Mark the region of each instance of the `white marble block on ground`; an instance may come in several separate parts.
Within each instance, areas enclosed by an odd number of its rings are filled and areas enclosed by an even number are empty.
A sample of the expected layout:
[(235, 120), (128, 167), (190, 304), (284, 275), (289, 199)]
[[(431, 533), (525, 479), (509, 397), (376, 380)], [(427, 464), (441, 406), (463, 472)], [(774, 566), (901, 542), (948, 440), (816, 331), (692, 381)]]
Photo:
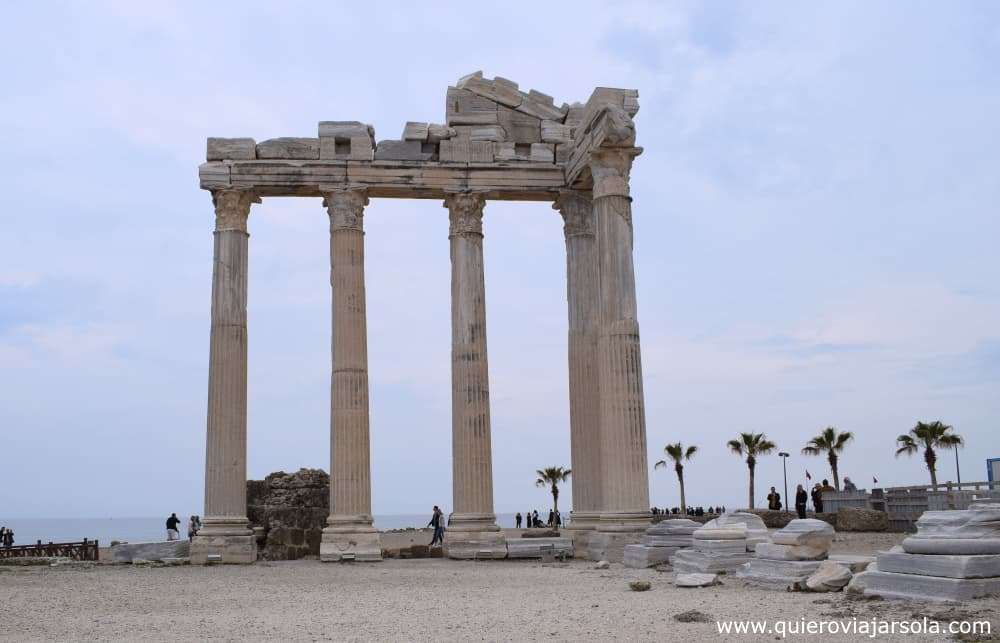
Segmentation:
[(547, 554), (558, 557), (560, 556), (573, 557), (573, 542), (571, 538), (553, 537), (551, 538), (512, 538), (507, 540), (507, 557), (512, 559), (517, 558), (543, 558)]
[(741, 524), (746, 531), (747, 551), (754, 551), (757, 544), (764, 542), (770, 542), (770, 535), (764, 522), (757, 514), (737, 511), (738, 512), (728, 512), (706, 523), (704, 529), (723, 529), (738, 528)]
[(681, 549), (678, 547), (655, 547), (642, 544), (630, 544), (625, 546), (624, 551), (623, 562), (626, 567), (639, 569), (651, 567), (669, 562), (670, 557), (677, 553)]
[(862, 573), (855, 576), (858, 585), (862, 587), (865, 595), (876, 595), (889, 598), (952, 602), (972, 599), (1000, 593), (1000, 578), (983, 578), (961, 579), (912, 574), (886, 572), (879, 569)]
[(712, 586), (720, 584), (717, 574), (711, 573), (680, 573), (676, 575), (674, 582), (675, 586), (680, 587), (695, 588)]
[(843, 589), (852, 579), (853, 573), (847, 566), (828, 560), (822, 562), (817, 570), (806, 579), (803, 586), (797, 588), (815, 592), (834, 592)]
[(136, 559), (155, 561), (161, 561), (165, 558), (185, 558), (189, 556), (191, 543), (187, 540), (134, 543), (125, 543), (112, 546), (110, 552), (115, 562), (131, 562)]
[(785, 589), (798, 583), (802, 583), (820, 567), (823, 561), (790, 561), (753, 558), (735, 574), (752, 585), (776, 589)]
[(1000, 578), (1000, 555), (930, 555), (914, 554), (898, 551), (890, 551), (878, 553), (878, 566), (879, 571), (898, 573), (961, 579), (978, 578)]
[(904, 540), (902, 546), (906, 552), (914, 554), (981, 555), (1000, 554), (1000, 503), (992, 502), (975, 502), (966, 510), (932, 511), (924, 512), (917, 521), (917, 534)]
[(734, 553), (747, 551), (747, 545), (746, 540), (708, 540), (702, 539), (694, 541), (692, 547), (696, 550), (706, 552)]
[(501, 531), (470, 532), (451, 530), (445, 530), (444, 553), (450, 559), (503, 559), (507, 557), (507, 543), (505, 537)]
[(785, 545), (770, 543), (761, 543), (757, 545), (755, 552), (759, 558), (775, 560), (821, 560), (827, 558), (827, 548), (819, 548), (803, 545)]
[(841, 564), (849, 568), (854, 573), (864, 572), (868, 566), (875, 562), (875, 557), (871, 556), (847, 554), (833, 554), (828, 556), (828, 560), (834, 562)]
[(732, 572), (738, 570), (750, 559), (750, 555), (745, 551), (733, 553), (707, 552), (687, 548), (679, 551), (672, 557), (670, 561), (676, 571), (680, 573), (717, 573)]

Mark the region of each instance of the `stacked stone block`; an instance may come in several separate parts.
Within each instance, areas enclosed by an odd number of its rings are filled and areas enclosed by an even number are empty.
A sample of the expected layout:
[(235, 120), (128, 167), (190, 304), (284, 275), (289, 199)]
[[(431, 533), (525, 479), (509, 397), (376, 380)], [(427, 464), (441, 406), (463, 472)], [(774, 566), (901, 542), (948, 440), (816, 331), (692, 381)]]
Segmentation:
[(261, 481), (247, 481), (247, 513), (251, 526), (260, 528), (261, 540), (258, 544), (259, 557), (268, 560), (295, 560), (309, 555), (318, 556), (321, 538), (329, 513), (329, 475), (320, 469), (300, 469), (297, 473), (274, 472)]
[(799, 588), (820, 566), (827, 556), (835, 534), (833, 527), (824, 521), (813, 519), (794, 519), (784, 528), (774, 533), (772, 537), (773, 542), (766, 542), (758, 544), (755, 551), (756, 557), (748, 561), (737, 575), (753, 585), (776, 589)]
[(748, 531), (746, 525), (740, 522), (723, 527), (705, 525), (693, 532), (691, 548), (679, 550), (670, 560), (677, 573), (700, 573), (704, 574), (723, 573), (736, 571), (749, 560), (747, 535)]
[(706, 523), (703, 527), (724, 529), (742, 524), (747, 528), (747, 551), (754, 551), (758, 544), (769, 542), (770, 538), (767, 526), (760, 517), (754, 513), (738, 511), (734, 512), (728, 512)]
[(917, 522), (917, 534), (904, 540), (901, 546), (878, 554), (874, 565), (854, 578), (851, 584), (865, 594), (896, 598), (941, 601), (960, 601), (1000, 593), (1000, 502), (975, 502), (968, 510), (924, 512)]
[(687, 519), (672, 519), (659, 522), (647, 529), (641, 543), (637, 544), (629, 544), (624, 547), (624, 566), (634, 568), (646, 568), (665, 563), (680, 550), (692, 546), (694, 532), (702, 527), (700, 523)]

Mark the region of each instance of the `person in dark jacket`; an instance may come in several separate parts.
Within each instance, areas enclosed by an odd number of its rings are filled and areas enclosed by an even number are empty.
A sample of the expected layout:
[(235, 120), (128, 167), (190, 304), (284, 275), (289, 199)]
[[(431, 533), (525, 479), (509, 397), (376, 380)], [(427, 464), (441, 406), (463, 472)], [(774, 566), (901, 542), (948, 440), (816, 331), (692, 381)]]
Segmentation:
[(181, 521), (176, 515), (176, 513), (172, 513), (170, 517), (166, 521), (167, 539), (169, 541), (179, 540), (179, 532), (178, 528)]
[(443, 544), (444, 522), (444, 518), (443, 513), (437, 505), (433, 505), (432, 517), (428, 524), (430, 526), (434, 529), (432, 540), (429, 546), (433, 547), (436, 544)]
[(796, 493), (795, 506), (798, 518), (803, 519), (806, 517), (806, 506), (808, 498), (808, 495), (803, 486), (799, 483)]
[(821, 486), (818, 482), (812, 490), (811, 495), (812, 501), (814, 508), (814, 512), (818, 514), (823, 512), (823, 502), (822, 495), (823, 491)]
[(520, 529), (522, 526), (522, 516), (520, 512), (518, 512), (515, 516), (515, 528)]

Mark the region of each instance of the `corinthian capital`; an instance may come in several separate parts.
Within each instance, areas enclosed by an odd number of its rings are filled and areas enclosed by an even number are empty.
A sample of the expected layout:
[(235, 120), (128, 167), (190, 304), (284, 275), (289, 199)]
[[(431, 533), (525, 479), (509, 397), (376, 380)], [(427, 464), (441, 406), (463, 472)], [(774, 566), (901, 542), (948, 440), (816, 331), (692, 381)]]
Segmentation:
[(252, 190), (226, 189), (212, 191), (213, 204), (216, 216), (215, 231), (226, 231), (233, 230), (247, 232), (247, 221), (252, 203), (261, 203), (260, 199)]
[(323, 204), (327, 209), (330, 220), (330, 232), (341, 230), (363, 230), (363, 220), (364, 208), (370, 202), (365, 188), (349, 187), (348, 188), (328, 190), (323, 192)]
[(558, 196), (552, 207), (560, 213), (564, 220), (564, 234), (567, 239), (574, 236), (591, 236), (595, 235), (592, 202), (589, 193), (583, 191), (566, 189), (560, 191)]
[(478, 192), (465, 191), (445, 194), (444, 207), (449, 208), (449, 215), (450, 223), (449, 236), (472, 235), (482, 237), (482, 220), (485, 203), (485, 194)]
[(643, 152), (641, 148), (629, 147), (623, 148), (610, 147), (594, 149), (590, 154), (589, 164), (593, 180), (593, 198), (597, 199), (606, 196), (620, 196), (629, 197), (629, 178), (631, 166), (634, 158)]

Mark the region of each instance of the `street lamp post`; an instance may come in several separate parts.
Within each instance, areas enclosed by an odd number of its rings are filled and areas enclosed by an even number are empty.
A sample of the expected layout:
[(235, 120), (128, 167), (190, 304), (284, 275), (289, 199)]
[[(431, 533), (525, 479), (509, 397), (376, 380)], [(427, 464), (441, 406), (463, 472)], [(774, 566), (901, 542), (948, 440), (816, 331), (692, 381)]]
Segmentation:
[(959, 464), (959, 456), (958, 452), (960, 447), (957, 444), (954, 449), (955, 453), (956, 474), (958, 485), (958, 490), (961, 491), (961, 478)]
[(789, 501), (787, 479), (787, 459), (790, 454), (786, 452), (779, 452), (778, 456), (782, 458), (783, 466), (784, 485), (785, 499), (784, 507), (786, 512), (788, 511), (788, 505)]

